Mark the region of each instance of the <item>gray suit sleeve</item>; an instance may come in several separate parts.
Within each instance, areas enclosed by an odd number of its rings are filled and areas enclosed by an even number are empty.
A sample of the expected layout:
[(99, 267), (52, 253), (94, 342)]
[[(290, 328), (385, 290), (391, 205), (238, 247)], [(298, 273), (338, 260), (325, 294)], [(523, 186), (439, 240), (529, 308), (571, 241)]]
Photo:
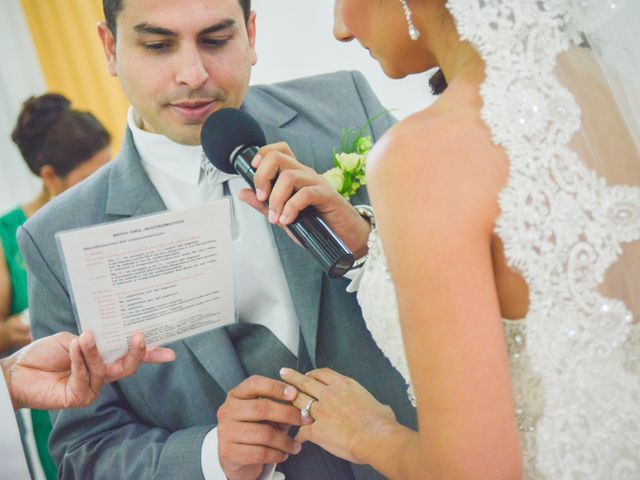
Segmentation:
[[(50, 450), (59, 470), (59, 479), (173, 479), (177, 478), (204, 479), (201, 467), (201, 450), (204, 437), (215, 425), (201, 425), (173, 432), (162, 428), (152, 427), (132, 411), (118, 384), (112, 384), (103, 388), (97, 400), (88, 408), (51, 412), (53, 428), (50, 440)], [(56, 275), (26, 228), (21, 228), (18, 235), (20, 247), (28, 265), (28, 274), (30, 309), (34, 337), (39, 338), (62, 331), (77, 332), (71, 305), (64, 283)]]
[[(384, 107), (369, 85), (363, 74), (357, 71), (351, 71), (350, 74), (354, 87), (364, 111), (364, 123), (378, 115), (381, 115), (371, 123), (370, 130), (374, 142), (378, 141), (388, 129), (392, 127), (397, 121), (393, 115)], [(359, 190), (357, 194), (349, 200), (353, 205), (370, 204), (367, 187), (365, 186)]]

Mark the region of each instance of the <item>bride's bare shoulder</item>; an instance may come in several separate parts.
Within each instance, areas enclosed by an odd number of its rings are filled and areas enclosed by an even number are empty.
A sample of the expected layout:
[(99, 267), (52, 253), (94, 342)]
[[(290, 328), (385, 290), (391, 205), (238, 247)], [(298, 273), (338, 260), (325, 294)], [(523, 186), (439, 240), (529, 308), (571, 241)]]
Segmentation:
[(481, 101), (468, 92), (452, 90), (447, 92), (430, 107), (401, 121), (376, 143), (367, 162), (367, 174), (373, 201), (378, 195), (395, 199), (400, 195), (407, 203), (418, 202), (423, 205), (427, 202), (437, 200), (441, 202), (451, 198), (462, 204), (469, 202), (482, 202), (489, 210), (496, 204), (495, 199), (507, 181), (508, 163), (504, 151), (493, 143), (489, 130), (480, 118)]

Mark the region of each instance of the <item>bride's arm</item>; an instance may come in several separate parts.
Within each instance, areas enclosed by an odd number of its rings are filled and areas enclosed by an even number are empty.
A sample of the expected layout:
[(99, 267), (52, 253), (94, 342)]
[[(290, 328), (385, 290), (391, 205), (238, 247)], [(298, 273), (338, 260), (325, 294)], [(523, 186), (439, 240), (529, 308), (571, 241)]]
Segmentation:
[(419, 435), (397, 423), (391, 409), (380, 404), (356, 381), (327, 369), (314, 370), (306, 375), (287, 369), (281, 371), (282, 378), (299, 389), (293, 404), (309, 410), (314, 422), (301, 428), (296, 438), (300, 441), (312, 441), (335, 455), (355, 463), (367, 463), (387, 477), (394, 479), (516, 479), (522, 476), (522, 462), (511, 392), (506, 347), (494, 279), (491, 251), (491, 237), (498, 212), (497, 197), (507, 178), (507, 162), (501, 150), (493, 146), (480, 120), (460, 122), (420, 114), (398, 126), (378, 144), (369, 159), (368, 177), (381, 235), (396, 290), (405, 346), (418, 403)]
[(420, 436), (418, 445), (406, 432), (397, 431), (395, 442), (373, 438), (368, 462), (382, 473), (392, 478), (476, 478), (480, 479), (517, 478), (521, 476), (521, 455), (511, 392), (507, 353), (493, 273), (490, 239), (498, 213), (497, 197), (506, 182), (508, 165), (505, 155), (491, 143), (487, 131), (480, 125), (465, 129), (444, 119), (420, 114), (394, 130), (371, 156), (368, 172), (371, 196), (391, 274), (395, 284), (405, 345), (418, 404)]

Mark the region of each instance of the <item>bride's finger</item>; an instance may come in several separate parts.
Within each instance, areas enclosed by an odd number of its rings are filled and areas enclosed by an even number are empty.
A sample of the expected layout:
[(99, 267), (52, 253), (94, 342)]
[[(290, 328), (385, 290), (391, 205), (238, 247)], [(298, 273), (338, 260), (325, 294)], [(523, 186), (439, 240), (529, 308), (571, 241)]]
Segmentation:
[(310, 424), (313, 420), (313, 407), (317, 401), (316, 399), (307, 395), (303, 393), (299, 393), (292, 403), (294, 407), (298, 408), (302, 412), (303, 409), (308, 408), (308, 416), (303, 418), (303, 421), (305, 418), (309, 419), (306, 421)]
[(311, 424), (307, 425), (301, 427), (295, 437), (295, 440), (300, 443), (304, 443), (308, 441), (313, 442), (314, 436), (313, 436), (315, 425)]
[(321, 399), (323, 391), (326, 387), (325, 385), (314, 378), (310, 376), (304, 375), (294, 370), (286, 368), (282, 368), (280, 371), (281, 378), (286, 382), (296, 387), (298, 390), (307, 394), (314, 398)]
[(329, 368), (319, 368), (306, 373), (306, 376), (311, 377), (323, 384), (328, 386), (334, 383), (339, 380), (347, 378), (346, 377), (333, 370)]

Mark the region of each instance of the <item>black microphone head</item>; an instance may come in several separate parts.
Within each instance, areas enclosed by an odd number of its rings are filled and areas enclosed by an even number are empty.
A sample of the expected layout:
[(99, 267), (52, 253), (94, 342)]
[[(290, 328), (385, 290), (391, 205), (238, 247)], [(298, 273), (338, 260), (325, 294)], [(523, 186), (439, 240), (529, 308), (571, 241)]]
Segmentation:
[(262, 129), (255, 119), (248, 114), (238, 109), (226, 108), (217, 111), (210, 115), (203, 125), (201, 132), (201, 144), (205, 154), (211, 163), (221, 171), (232, 174), (236, 173), (230, 160), (233, 152), (240, 146), (254, 146), (261, 147), (266, 145), (266, 139)]

